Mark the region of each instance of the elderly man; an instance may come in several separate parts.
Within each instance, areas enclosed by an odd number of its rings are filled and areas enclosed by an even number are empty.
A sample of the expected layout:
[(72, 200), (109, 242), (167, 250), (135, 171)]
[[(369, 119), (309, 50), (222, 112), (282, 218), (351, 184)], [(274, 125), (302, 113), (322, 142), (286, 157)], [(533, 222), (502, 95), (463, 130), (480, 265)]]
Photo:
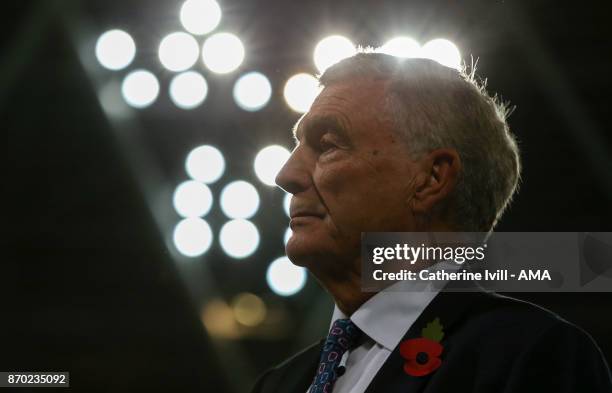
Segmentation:
[(506, 124), (507, 111), (476, 82), (472, 76), (425, 59), (400, 60), (383, 54), (362, 52), (329, 68), (320, 78), (323, 90), (295, 128), (296, 148), (276, 179), (279, 186), (292, 194), (290, 212), (293, 234), (286, 246), (287, 255), (297, 265), (306, 267), (332, 296), (336, 304), (328, 336), (261, 376), (253, 392), (337, 393), (412, 392), (612, 392), (610, 372), (598, 348), (586, 333), (551, 313), (526, 302), (482, 292), (469, 293), (381, 291), (375, 294), (361, 291), (360, 244), (361, 232), (491, 231), (514, 194), (521, 173), (517, 145)]

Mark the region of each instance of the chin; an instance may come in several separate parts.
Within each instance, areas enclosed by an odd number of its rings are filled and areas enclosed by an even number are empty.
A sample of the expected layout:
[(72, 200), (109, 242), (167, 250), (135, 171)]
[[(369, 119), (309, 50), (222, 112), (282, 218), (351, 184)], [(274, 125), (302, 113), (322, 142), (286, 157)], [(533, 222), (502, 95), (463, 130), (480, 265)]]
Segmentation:
[(303, 267), (308, 267), (313, 258), (308, 249), (310, 247), (306, 247), (299, 241), (294, 234), (288, 241), (285, 247), (286, 254), (293, 264)]
[(315, 263), (322, 263), (322, 256), (329, 255), (331, 254), (331, 249), (328, 244), (326, 248), (325, 241), (308, 236), (304, 236), (294, 233), (288, 241), (285, 247), (286, 255), (295, 265), (310, 268)]

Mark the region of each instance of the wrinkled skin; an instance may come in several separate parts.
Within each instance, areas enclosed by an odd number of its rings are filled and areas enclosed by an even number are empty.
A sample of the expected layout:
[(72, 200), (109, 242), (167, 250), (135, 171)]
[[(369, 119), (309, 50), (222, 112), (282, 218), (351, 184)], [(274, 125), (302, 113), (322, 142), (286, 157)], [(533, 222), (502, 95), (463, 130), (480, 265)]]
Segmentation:
[(334, 291), (353, 292), (359, 285), (360, 266), (359, 257), (361, 232), (419, 230), (419, 217), (424, 216), (454, 186), (447, 181), (443, 191), (436, 179), (438, 174), (449, 175), (449, 165), (439, 165), (439, 155), (427, 155), (416, 161), (410, 156), (407, 141), (402, 140), (393, 129), (393, 124), (384, 106), (386, 84), (379, 80), (360, 80), (353, 83), (340, 83), (324, 88), (307, 113), (300, 120), (296, 128), (297, 145), (276, 179), (278, 185), (293, 195), (290, 206), (291, 226), (293, 233), (286, 246), (287, 255), (295, 264), (307, 267), (339, 301)]

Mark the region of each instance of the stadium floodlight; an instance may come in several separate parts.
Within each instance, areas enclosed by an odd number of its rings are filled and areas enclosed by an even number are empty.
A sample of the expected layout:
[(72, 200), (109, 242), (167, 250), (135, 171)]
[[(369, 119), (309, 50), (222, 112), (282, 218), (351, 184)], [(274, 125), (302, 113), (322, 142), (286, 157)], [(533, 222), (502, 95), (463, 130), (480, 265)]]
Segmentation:
[(206, 81), (202, 75), (194, 71), (187, 71), (173, 77), (169, 87), (169, 94), (171, 99), (176, 106), (182, 109), (192, 109), (200, 105), (206, 98), (208, 91), (208, 86)]
[(387, 42), (376, 51), (397, 57), (404, 58), (415, 58), (421, 56), (421, 47), (419, 43), (415, 40), (409, 37), (402, 36), (391, 39)]
[(119, 70), (128, 66), (134, 59), (136, 51), (135, 43), (132, 37), (126, 32), (115, 28), (104, 33), (97, 39), (95, 50), (96, 57), (99, 63), (106, 68), (112, 70)]
[(290, 227), (288, 227), (285, 232), (283, 237), (283, 241), (284, 245), (286, 245), (291, 237), (293, 233)]
[(177, 213), (183, 217), (200, 217), (206, 215), (211, 209), (213, 202), (213, 198), (212, 193), (206, 185), (200, 182), (191, 180), (181, 183), (175, 190), (173, 197), (173, 204)]
[(219, 4), (213, 0), (187, 0), (182, 4), (180, 11), (180, 21), (184, 28), (189, 32), (196, 35), (203, 35), (209, 33), (217, 27), (221, 19), (222, 13)]
[(272, 91), (271, 84), (266, 76), (257, 72), (250, 72), (240, 77), (234, 85), (233, 94), (235, 101), (239, 107), (247, 111), (256, 111), (262, 109), (269, 102)]
[(286, 193), (283, 200), (283, 209), (285, 213), (289, 218), (290, 215), (290, 206), (292, 195), (293, 194), (287, 193)]
[(291, 153), (284, 147), (277, 145), (271, 145), (262, 149), (256, 156), (254, 164), (254, 169), (257, 176), (263, 183), (269, 186), (275, 186), (275, 178), (288, 159)]
[(181, 254), (190, 257), (197, 257), (207, 252), (211, 245), (213, 237), (211, 229), (207, 222), (200, 218), (197, 217), (193, 218), (186, 218), (180, 221), (175, 227), (173, 234), (173, 241), (176, 248)]
[(299, 292), (305, 285), (307, 276), (304, 268), (293, 264), (287, 257), (280, 257), (272, 262), (267, 269), (266, 278), (268, 285), (273, 292), (281, 296), (290, 296)]
[(307, 112), (321, 90), (317, 78), (309, 74), (304, 73), (300, 73), (289, 78), (284, 88), (284, 97), (286, 102), (291, 109), (299, 113), (303, 113)]
[(225, 160), (220, 150), (213, 146), (207, 145), (202, 145), (194, 149), (189, 153), (185, 162), (185, 168), (187, 173), (192, 179), (209, 184), (216, 182), (223, 174), (225, 169)]
[(121, 87), (121, 92), (124, 99), (127, 103), (129, 105), (136, 108), (144, 108), (152, 104), (158, 96), (160, 87), (157, 79), (151, 72), (144, 70), (135, 70), (128, 74), (123, 80)]
[(447, 39), (433, 39), (422, 46), (422, 57), (428, 58), (434, 60), (443, 65), (452, 68), (459, 69), (462, 61), (460, 52), (456, 45)]
[(216, 73), (223, 74), (231, 72), (237, 69), (243, 62), (245, 55), (244, 47), (240, 39), (233, 34), (224, 32), (225, 33), (217, 33), (207, 38), (202, 47), (202, 59), (207, 68)]
[(189, 34), (184, 32), (174, 32), (164, 37), (159, 46), (158, 53), (159, 59), (163, 66), (170, 71), (177, 72), (184, 71), (193, 66), (197, 61), (199, 54), (199, 46), (195, 38)]
[(231, 220), (222, 226), (219, 237), (220, 244), (225, 253), (231, 257), (237, 259), (243, 259), (253, 254), (256, 250), (259, 244), (260, 240), (259, 232), (254, 224), (248, 220), (241, 219)]
[(338, 35), (333, 35), (323, 39), (316, 45), (313, 56), (315, 65), (322, 74), (327, 68), (336, 63), (357, 53), (355, 45), (346, 37)]
[(255, 187), (251, 184), (242, 180), (238, 180), (230, 183), (223, 188), (220, 198), (221, 209), (226, 216), (230, 218), (239, 218), (244, 219), (252, 217), (257, 211), (259, 207), (260, 201), (259, 195)]

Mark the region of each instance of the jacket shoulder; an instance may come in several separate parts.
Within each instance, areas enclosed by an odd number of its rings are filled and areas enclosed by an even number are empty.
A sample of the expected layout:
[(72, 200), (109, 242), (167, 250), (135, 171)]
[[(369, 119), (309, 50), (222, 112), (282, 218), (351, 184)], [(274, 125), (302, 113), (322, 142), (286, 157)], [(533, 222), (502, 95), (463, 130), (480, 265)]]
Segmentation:
[(500, 328), (513, 328), (528, 327), (531, 331), (546, 330), (551, 327), (559, 325), (580, 330), (582, 330), (550, 310), (530, 302), (491, 292), (483, 292), (474, 294), (479, 300), (473, 305), (471, 316), (475, 323), (481, 323), (489, 326), (494, 325)]
[(499, 343), (503, 341), (514, 346), (529, 342), (529, 338), (546, 334), (555, 331), (562, 331), (569, 335), (585, 337), (592, 340), (589, 335), (580, 328), (551, 311), (530, 302), (491, 292), (477, 292), (463, 298), (459, 297), (458, 302), (466, 301), (470, 303), (467, 307), (467, 311), (457, 326), (457, 332), (465, 338), (471, 336), (482, 343), (493, 340)]
[(493, 293), (481, 293), (469, 316), (458, 326), (454, 339), (458, 344), (454, 351), (471, 358), (478, 364), (487, 364), (479, 370), (484, 381), (502, 372), (510, 391), (524, 391), (529, 386), (541, 386), (543, 378), (548, 380), (545, 391), (553, 386), (560, 391), (576, 383), (565, 370), (574, 370), (570, 375), (579, 376), (586, 390), (580, 390), (578, 386), (573, 386), (580, 391), (610, 391), (612, 384), (609, 368), (601, 351), (591, 336), (582, 329), (549, 310), (529, 302)]
[(290, 391), (289, 386), (293, 385), (297, 387), (300, 385), (305, 385), (303, 390), (306, 391), (310, 380), (314, 375), (314, 371), (319, 360), (321, 346), (324, 340), (323, 339), (314, 343), (277, 365), (272, 367), (259, 376), (252, 390), (252, 393), (266, 393), (277, 392), (282, 385), (284, 391)]
[(431, 382), (431, 391), (447, 391), (439, 386), (450, 387), (446, 381), (452, 380), (458, 391), (467, 391), (480, 393), (494, 391), (505, 392), (612, 392), (612, 383), (609, 368), (597, 344), (585, 331), (548, 310), (529, 302), (498, 294), (485, 292), (455, 293), (446, 292), (444, 296), (446, 308), (438, 312), (448, 311), (452, 305), (463, 310), (455, 322), (445, 333), (442, 343), (444, 350), (442, 366)]

